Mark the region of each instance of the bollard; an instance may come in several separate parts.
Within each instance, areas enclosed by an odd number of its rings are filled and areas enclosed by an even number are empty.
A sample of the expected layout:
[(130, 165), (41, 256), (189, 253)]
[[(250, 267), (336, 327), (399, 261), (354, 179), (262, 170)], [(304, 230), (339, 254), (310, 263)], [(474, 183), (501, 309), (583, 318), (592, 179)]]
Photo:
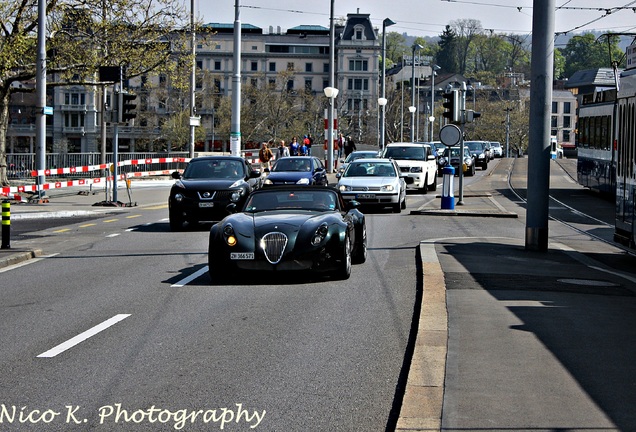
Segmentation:
[(1, 222), (2, 228), (2, 240), (1, 249), (10, 249), (10, 201), (4, 200), (2, 203), (2, 209), (1, 214), (2, 218)]
[(453, 184), (454, 176), (455, 169), (451, 166), (443, 167), (442, 174), (443, 172), (443, 183), (441, 201), (441, 209), (447, 209), (451, 210), (455, 208), (454, 195), (454, 188)]

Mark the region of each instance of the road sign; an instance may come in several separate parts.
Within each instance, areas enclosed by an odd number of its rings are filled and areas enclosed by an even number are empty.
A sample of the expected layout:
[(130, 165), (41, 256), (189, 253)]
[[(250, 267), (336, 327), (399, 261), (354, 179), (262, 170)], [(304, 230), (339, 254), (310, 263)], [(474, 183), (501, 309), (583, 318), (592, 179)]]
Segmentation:
[(49, 106), (45, 106), (44, 108), (43, 106), (43, 114), (46, 115), (53, 115), (53, 107)]
[(458, 126), (451, 124), (443, 126), (440, 130), (439, 134), (440, 140), (443, 144), (449, 147), (455, 146), (460, 142), (461, 138), (461, 132)]

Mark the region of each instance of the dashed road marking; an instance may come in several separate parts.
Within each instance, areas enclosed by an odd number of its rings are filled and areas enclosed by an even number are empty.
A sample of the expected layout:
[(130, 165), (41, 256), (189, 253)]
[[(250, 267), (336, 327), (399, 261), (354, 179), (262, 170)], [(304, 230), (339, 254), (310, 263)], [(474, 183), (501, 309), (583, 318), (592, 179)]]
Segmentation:
[(182, 287), (184, 286), (193, 280), (194, 280), (207, 272), (208, 272), (208, 266), (204, 266), (203, 268), (185, 278), (178, 282), (170, 286), (173, 287)]

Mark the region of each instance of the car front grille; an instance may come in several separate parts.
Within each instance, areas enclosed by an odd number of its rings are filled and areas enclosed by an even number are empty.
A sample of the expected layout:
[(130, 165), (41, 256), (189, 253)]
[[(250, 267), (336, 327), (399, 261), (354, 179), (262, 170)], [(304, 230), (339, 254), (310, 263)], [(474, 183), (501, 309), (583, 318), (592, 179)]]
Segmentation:
[(272, 264), (276, 264), (280, 261), (282, 257), (288, 240), (287, 236), (283, 233), (279, 232), (272, 232), (267, 234), (262, 238), (261, 242), (261, 246), (264, 252), (266, 259)]
[(377, 192), (381, 191), (381, 188), (379, 187), (369, 187), (363, 186), (365, 187), (359, 186), (356, 186), (352, 187), (352, 190), (358, 192)]

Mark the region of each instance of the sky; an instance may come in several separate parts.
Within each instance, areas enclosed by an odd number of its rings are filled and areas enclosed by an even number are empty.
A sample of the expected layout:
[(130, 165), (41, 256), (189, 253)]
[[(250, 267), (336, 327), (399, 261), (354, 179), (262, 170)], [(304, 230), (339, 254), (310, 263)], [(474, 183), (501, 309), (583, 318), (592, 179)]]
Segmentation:
[[(397, 23), (387, 30), (414, 36), (431, 37), (439, 36), (447, 24), (457, 19), (475, 19), (481, 22), (482, 27), (498, 33), (528, 34), (532, 32), (532, 0), (357, 0), (334, 0), (334, 17), (337, 19), (351, 13), (369, 14), (373, 24), (381, 29), (383, 19), (388, 18)], [(197, 15), (205, 23), (233, 23), (235, 19), (235, 6), (238, 1), (240, 14), (239, 19), (244, 24), (252, 24), (263, 29), (267, 32), (270, 26), (280, 26), (283, 31), (299, 25), (320, 25), (329, 28), (331, 0), (194, 0)], [(594, 30), (617, 33), (636, 32), (636, 1), (624, 0), (556, 0), (555, 32), (573, 34)], [(188, 7), (191, 3), (186, 0)]]

